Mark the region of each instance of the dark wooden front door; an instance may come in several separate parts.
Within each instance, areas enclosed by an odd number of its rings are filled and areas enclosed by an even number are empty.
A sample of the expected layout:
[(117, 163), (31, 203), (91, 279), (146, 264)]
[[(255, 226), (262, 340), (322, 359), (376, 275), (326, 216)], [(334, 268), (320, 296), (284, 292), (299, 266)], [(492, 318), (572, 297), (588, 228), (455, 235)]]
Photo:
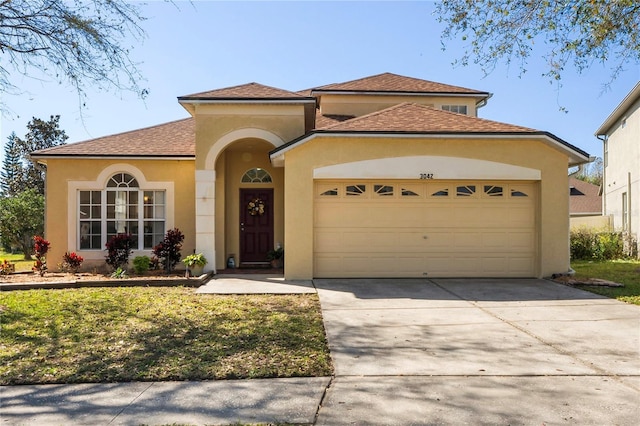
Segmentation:
[[(268, 262), (267, 257), (267, 252), (273, 248), (273, 189), (240, 189), (240, 263), (244, 264)], [(254, 206), (251, 210), (249, 207), (251, 202)]]

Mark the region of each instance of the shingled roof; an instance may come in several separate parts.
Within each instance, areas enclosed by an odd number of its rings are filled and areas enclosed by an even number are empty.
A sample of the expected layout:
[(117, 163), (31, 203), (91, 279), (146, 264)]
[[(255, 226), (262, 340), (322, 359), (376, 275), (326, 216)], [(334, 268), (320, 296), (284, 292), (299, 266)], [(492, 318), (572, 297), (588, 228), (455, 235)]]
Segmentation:
[(450, 85), (389, 73), (384, 73), (372, 76), (341, 83), (330, 84), (314, 88), (299, 92), (300, 94), (307, 92), (312, 95), (324, 92), (380, 92), (403, 93), (444, 94), (457, 94), (478, 95), (484, 97), (489, 95), (489, 93), (457, 86)]
[(559, 147), (571, 156), (570, 164), (578, 164), (585, 161), (589, 157), (587, 153), (550, 133), (520, 126), (508, 124), (441, 110), (419, 104), (406, 102), (390, 107), (383, 110), (318, 128), (307, 134), (289, 142), (271, 151), (269, 156), (274, 160), (292, 148), (317, 136), (340, 136), (348, 133), (366, 135), (376, 134), (393, 135), (433, 135), (437, 136), (448, 135), (456, 136), (461, 135), (472, 135), (480, 137), (494, 137), (498, 135), (518, 137), (524, 136), (539, 139), (553, 146)]
[(600, 194), (600, 187), (573, 177), (569, 177), (570, 203), (570, 215), (600, 215), (602, 212), (602, 197)]
[(193, 94), (178, 97), (178, 101), (201, 100), (258, 100), (262, 99), (279, 100), (305, 100), (309, 97), (301, 94), (253, 82), (251, 83)]
[(36, 151), (31, 155), (36, 159), (40, 158), (74, 156), (107, 157), (195, 157), (195, 120), (191, 118), (175, 121), (141, 129), (102, 137), (86, 141)]
[(450, 132), (463, 133), (486, 132), (497, 133), (506, 132), (529, 133), (538, 131), (533, 129), (479, 118), (432, 108), (428, 106), (412, 103), (402, 103), (386, 109), (334, 124), (317, 130), (329, 131), (380, 132)]

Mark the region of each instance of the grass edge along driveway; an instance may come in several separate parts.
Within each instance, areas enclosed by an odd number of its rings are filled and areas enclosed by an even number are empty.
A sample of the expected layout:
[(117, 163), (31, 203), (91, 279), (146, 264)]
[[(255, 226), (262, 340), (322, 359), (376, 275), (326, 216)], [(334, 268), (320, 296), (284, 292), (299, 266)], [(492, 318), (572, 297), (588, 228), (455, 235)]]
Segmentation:
[(132, 287), (128, 288), (96, 288), (0, 292), (0, 385), (24, 384), (191, 380), (316, 376), (329, 376), (333, 372), (327, 344), (317, 295), (268, 295), (234, 296), (196, 295), (193, 289), (179, 287), (163, 288)]
[(624, 284), (624, 287), (616, 288), (593, 286), (581, 286), (582, 289), (622, 301), (631, 304), (640, 305), (640, 261), (636, 260), (587, 261), (585, 260), (577, 261), (573, 260), (570, 265), (576, 272), (575, 279), (597, 278), (619, 283)]

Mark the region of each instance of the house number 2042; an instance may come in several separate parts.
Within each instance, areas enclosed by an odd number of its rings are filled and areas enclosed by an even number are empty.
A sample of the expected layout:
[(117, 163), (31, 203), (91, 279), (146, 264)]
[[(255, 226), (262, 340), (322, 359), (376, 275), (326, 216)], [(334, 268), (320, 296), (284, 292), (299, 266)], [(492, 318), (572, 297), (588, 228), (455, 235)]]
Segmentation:
[(432, 173), (420, 173), (419, 175), (419, 179), (423, 180), (427, 180), (434, 179), (434, 174)]

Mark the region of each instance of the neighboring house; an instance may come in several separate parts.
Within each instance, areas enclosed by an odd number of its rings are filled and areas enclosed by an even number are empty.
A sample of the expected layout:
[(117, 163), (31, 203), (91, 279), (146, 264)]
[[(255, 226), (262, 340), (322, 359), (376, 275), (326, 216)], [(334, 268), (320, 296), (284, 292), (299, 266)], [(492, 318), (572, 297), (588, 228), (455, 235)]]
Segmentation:
[(177, 226), (186, 236), (183, 253), (203, 252), (209, 261), (210, 270), (223, 270), (230, 256), (242, 267), (266, 263), (266, 252), (279, 245), (285, 249), (285, 277), (292, 279), (319, 277), (541, 277), (569, 270), (567, 168), (589, 161), (588, 154), (548, 132), (477, 118), (477, 109), (486, 103), (491, 93), (387, 73), (352, 81), (293, 92), (253, 83), (178, 97), (178, 101), (193, 117), (130, 132), (34, 152), (33, 158), (47, 166), (46, 237), (52, 242), (50, 256), (57, 260), (66, 251), (76, 251), (92, 262), (103, 262), (106, 239), (120, 232), (132, 233), (137, 240), (136, 254), (147, 254), (167, 230)]
[(640, 81), (635, 86), (607, 118), (594, 134), (603, 141), (604, 161), (603, 184), (603, 214), (612, 216), (614, 229), (627, 233), (637, 241), (640, 224)]
[(600, 193), (600, 186), (583, 181), (570, 176), (569, 181), (570, 207), (570, 221), (571, 229), (583, 228), (600, 229), (609, 229), (609, 217), (602, 216), (602, 197)]

